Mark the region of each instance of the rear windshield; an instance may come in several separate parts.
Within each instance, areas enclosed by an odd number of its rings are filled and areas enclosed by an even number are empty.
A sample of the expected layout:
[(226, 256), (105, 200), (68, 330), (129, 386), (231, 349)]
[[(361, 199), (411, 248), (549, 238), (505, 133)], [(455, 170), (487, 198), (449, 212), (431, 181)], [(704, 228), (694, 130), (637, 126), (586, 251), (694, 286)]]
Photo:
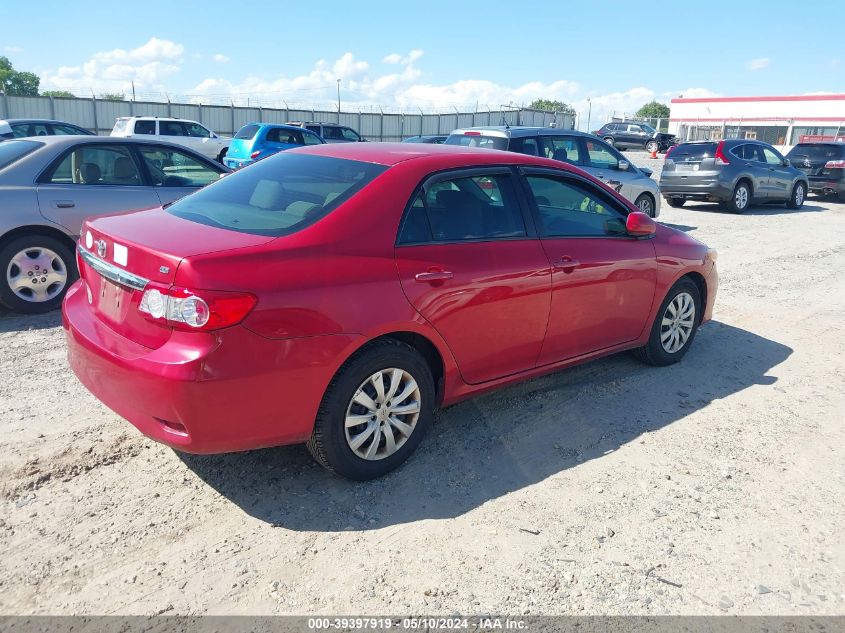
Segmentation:
[(448, 145), (456, 145), (470, 147), (479, 147), (489, 149), (508, 150), (508, 137), (489, 136), (481, 134), (465, 134), (451, 134), (444, 143)]
[(790, 158), (799, 156), (808, 158), (812, 160), (825, 160), (842, 158), (845, 154), (845, 143), (840, 145), (820, 144), (800, 144), (794, 147), (786, 157)]
[(0, 170), (8, 166), (42, 146), (43, 144), (38, 142), (22, 140), (9, 140), (0, 142)]
[(175, 216), (199, 223), (240, 232), (274, 237), (293, 233), (321, 218), (339, 206), (385, 170), (385, 166), (341, 159), (284, 152), (240, 170), (168, 207), (167, 211)]
[(113, 128), (112, 133), (115, 134), (123, 133), (126, 129), (128, 120), (124, 118), (118, 118), (115, 123)]
[(259, 129), (259, 125), (250, 124), (252, 125), (245, 125), (235, 134), (234, 139), (249, 140), (253, 139)]
[(696, 143), (692, 144), (682, 143), (671, 151), (670, 158), (676, 161), (691, 160), (700, 160), (704, 158), (714, 157), (717, 146), (717, 143)]

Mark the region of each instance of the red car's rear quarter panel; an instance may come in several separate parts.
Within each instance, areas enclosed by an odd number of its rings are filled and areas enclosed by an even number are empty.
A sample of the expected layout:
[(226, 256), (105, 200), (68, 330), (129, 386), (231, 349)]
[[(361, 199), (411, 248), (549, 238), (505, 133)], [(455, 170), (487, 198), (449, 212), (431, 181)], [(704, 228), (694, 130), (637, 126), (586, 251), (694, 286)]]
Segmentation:
[[(354, 344), (352, 336), (309, 337), (281, 340), (269, 340), (239, 326), (208, 333), (174, 331), (166, 343), (154, 350), (128, 340), (104, 326), (89, 309), (81, 285), (77, 284), (69, 292), (64, 303), (64, 320), (70, 365), (83, 384), (110, 408), (129, 421), (145, 434), (161, 442), (187, 452), (208, 453), (242, 450), (305, 441), (309, 436), (325, 386), (337, 368), (336, 359)], [(171, 432), (159, 420), (181, 423), (188, 430), (187, 436)]]

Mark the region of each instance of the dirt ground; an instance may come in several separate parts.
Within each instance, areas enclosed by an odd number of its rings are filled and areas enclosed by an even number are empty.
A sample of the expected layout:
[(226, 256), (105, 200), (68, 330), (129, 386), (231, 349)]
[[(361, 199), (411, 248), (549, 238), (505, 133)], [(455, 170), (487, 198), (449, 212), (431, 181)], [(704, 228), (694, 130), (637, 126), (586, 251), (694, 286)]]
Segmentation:
[(624, 354), (541, 378), (446, 409), (410, 463), (383, 479), (363, 484), (338, 479), (312, 463), (303, 446), (210, 457), (184, 456), (148, 440), (90, 396), (67, 368), (59, 314), (36, 318), (0, 315), (0, 614), (296, 613), (397, 614), (501, 613), (518, 614), (845, 614), (845, 318), (845, 205), (812, 197), (800, 212), (760, 206), (738, 217), (705, 205), (663, 209), (660, 220), (718, 248), (721, 281), (713, 322), (704, 327), (681, 365), (655, 370)]

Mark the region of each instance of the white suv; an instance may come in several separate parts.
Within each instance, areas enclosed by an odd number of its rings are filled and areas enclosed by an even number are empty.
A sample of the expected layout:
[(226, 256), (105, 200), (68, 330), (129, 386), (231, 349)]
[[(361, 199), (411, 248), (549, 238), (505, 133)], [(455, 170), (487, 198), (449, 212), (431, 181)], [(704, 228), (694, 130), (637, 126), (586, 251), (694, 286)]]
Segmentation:
[(227, 152), (231, 139), (221, 137), (198, 122), (183, 119), (150, 117), (119, 117), (116, 122), (110, 136), (144, 138), (155, 137), (156, 139), (187, 147), (213, 160), (222, 161)]

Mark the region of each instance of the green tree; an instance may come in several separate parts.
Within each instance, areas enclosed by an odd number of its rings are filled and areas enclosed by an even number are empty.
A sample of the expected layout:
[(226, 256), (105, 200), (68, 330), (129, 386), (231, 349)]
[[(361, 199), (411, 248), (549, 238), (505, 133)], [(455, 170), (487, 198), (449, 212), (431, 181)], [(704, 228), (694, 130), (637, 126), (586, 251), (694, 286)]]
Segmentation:
[(125, 101), (125, 93), (104, 93), (100, 95), (99, 94), (99, 98), (106, 101)]
[(41, 92), (41, 95), (44, 96), (58, 98), (72, 98), (76, 96), (72, 93), (65, 90), (49, 90)]
[(655, 118), (668, 119), (670, 115), (670, 108), (666, 105), (656, 101), (652, 101), (644, 105), (636, 112), (636, 116), (640, 118)]
[(11, 95), (32, 96), (37, 96), (40, 80), (38, 76), (30, 72), (16, 71), (8, 58), (4, 56), (0, 56), (0, 89), (7, 94)]
[(575, 111), (573, 107), (561, 101), (544, 99), (536, 99), (528, 106), (531, 109), (556, 112), (567, 115), (575, 116)]

